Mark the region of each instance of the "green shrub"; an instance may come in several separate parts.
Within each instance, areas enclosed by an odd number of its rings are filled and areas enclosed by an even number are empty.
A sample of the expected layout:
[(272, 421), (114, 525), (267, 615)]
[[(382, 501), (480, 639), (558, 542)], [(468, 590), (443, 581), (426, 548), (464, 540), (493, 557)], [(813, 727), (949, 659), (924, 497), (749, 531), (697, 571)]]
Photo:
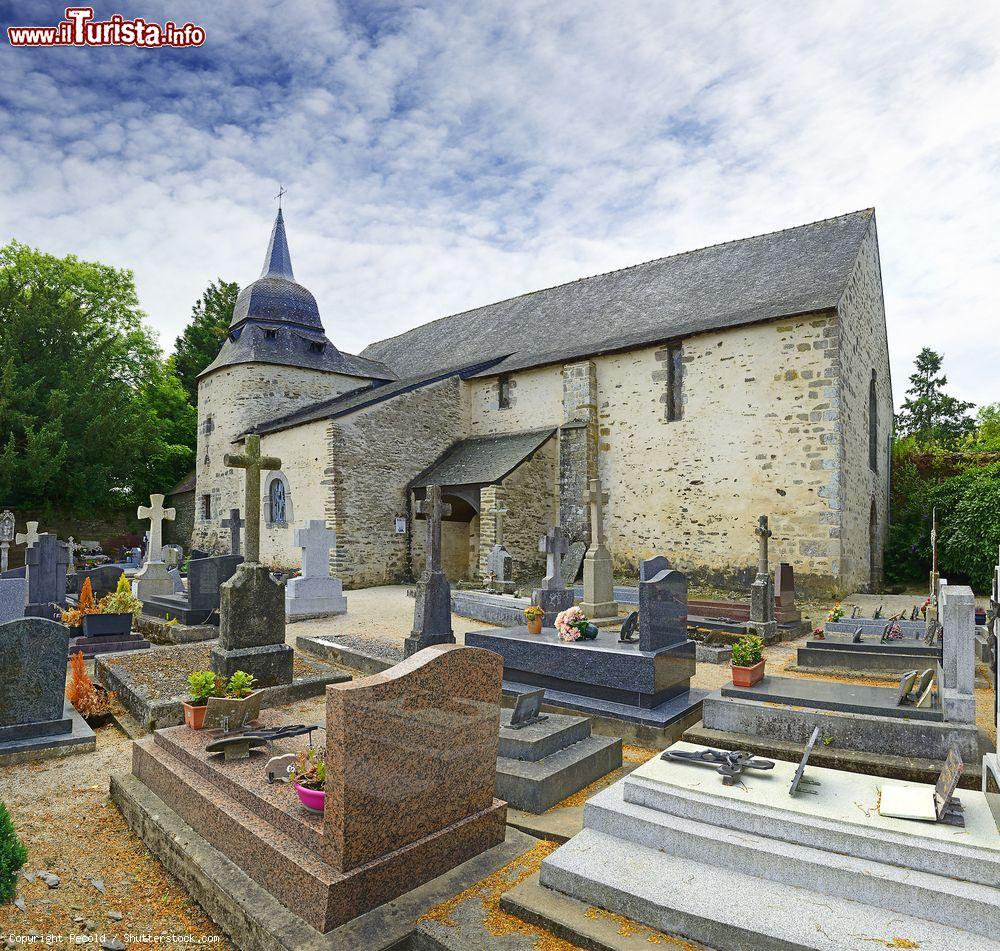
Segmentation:
[(764, 644), (761, 638), (757, 635), (747, 634), (739, 639), (733, 646), (731, 665), (742, 667), (751, 667), (762, 661)]
[(243, 671), (237, 670), (231, 676), (226, 687), (226, 696), (236, 698), (244, 698), (252, 693), (257, 679), (252, 675)]
[(8, 902), (15, 896), (17, 872), (23, 867), (27, 860), (27, 851), (17, 836), (10, 816), (4, 803), (0, 800), (0, 905)]
[(223, 697), (225, 690), (225, 678), (221, 678), (211, 671), (196, 671), (188, 676), (188, 682), (190, 694), (190, 705), (195, 706), (205, 705), (210, 697)]

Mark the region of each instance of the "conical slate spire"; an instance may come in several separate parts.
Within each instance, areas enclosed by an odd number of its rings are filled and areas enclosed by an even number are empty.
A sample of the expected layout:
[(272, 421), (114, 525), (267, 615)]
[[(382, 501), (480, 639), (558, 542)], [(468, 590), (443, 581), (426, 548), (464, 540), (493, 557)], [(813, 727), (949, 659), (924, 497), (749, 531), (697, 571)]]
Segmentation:
[(263, 268), (260, 277), (276, 277), (294, 281), (294, 277), (292, 269), (285, 231), (282, 210), (279, 208), (272, 232)]

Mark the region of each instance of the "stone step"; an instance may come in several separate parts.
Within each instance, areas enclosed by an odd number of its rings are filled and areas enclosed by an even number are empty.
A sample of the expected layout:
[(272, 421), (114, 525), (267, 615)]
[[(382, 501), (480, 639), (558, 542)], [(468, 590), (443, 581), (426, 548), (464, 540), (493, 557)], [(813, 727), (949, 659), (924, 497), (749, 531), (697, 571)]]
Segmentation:
[[(586, 806), (585, 828), (648, 848), (786, 886), (795, 885), (825, 895), (859, 902), (903, 915), (920, 908), (920, 915), (937, 923), (987, 936), (996, 934), (996, 923), (1000, 918), (1000, 892), (998, 888), (839, 853), (750, 832), (738, 831), (701, 821), (684, 818), (625, 801), (621, 783), (595, 796)], [(938, 847), (938, 842), (929, 840), (922, 844), (913, 842), (912, 849)]]
[[(873, 828), (809, 812), (799, 812), (759, 802), (748, 803), (698, 790), (679, 787), (633, 775), (620, 784), (623, 801), (627, 804), (696, 823), (700, 826), (719, 826), (736, 833), (759, 836), (890, 865), (902, 870), (943, 876), (996, 888), (1000, 880), (1000, 850), (989, 852), (966, 842), (963, 831), (956, 827), (951, 838), (930, 840), (922, 837), (927, 827), (924, 823), (909, 823), (910, 831), (906, 833), (884, 828)], [(692, 767), (706, 770), (707, 787), (722, 780), (709, 767)], [(783, 783), (778, 797), (786, 797), (786, 787)], [(882, 781), (872, 778), (872, 788)]]
[(591, 722), (589, 718), (546, 713), (546, 720), (516, 729), (508, 727), (513, 710), (501, 710), (501, 727), (498, 745), (498, 757), (516, 760), (538, 761), (591, 736)]
[(99, 654), (118, 653), (150, 649), (152, 645), (149, 641), (141, 637), (133, 636), (125, 638), (107, 637), (71, 639), (69, 647), (69, 656), (72, 657), (75, 653), (82, 652), (85, 658), (91, 658)]
[(497, 762), (496, 797), (507, 802), (515, 808), (537, 814), (543, 812), (621, 766), (622, 762), (621, 739), (601, 736), (591, 736), (537, 761), (518, 760), (499, 756)]
[(918, 947), (923, 951), (1000, 951), (1000, 942), (905, 913), (891, 912), (856, 901), (818, 893), (798, 885), (790, 885), (757, 878), (724, 866), (706, 864), (649, 848), (591, 829), (585, 829), (543, 861), (539, 880), (543, 886), (647, 925), (662, 932), (706, 944), (717, 951), (825, 951), (874, 947)]

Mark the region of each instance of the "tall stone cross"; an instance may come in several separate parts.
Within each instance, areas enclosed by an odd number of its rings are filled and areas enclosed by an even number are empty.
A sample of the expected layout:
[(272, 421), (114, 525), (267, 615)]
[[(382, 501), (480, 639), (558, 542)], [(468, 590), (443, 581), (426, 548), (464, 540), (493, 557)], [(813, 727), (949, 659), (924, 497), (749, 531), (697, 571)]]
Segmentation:
[(755, 530), (759, 540), (759, 559), (757, 576), (769, 577), (768, 551), (768, 542), (774, 533), (768, 528), (768, 516), (762, 514), (758, 520), (758, 524)]
[(147, 546), (146, 559), (147, 563), (156, 562), (162, 562), (162, 524), (164, 520), (175, 520), (176, 510), (172, 508), (163, 508), (163, 502), (166, 497), (162, 494), (150, 494), (150, 506), (139, 506), (137, 510), (137, 518), (142, 519), (148, 519), (150, 523)]
[(240, 511), (237, 507), (230, 510), (229, 518), (222, 520), (221, 525), (225, 528), (229, 528), (231, 539), (230, 545), (232, 555), (237, 555), (241, 553), (240, 546), (240, 529), (245, 526), (245, 521), (240, 518)]
[(542, 584), (542, 590), (560, 590), (564, 588), (561, 569), (562, 559), (568, 549), (568, 545), (560, 527), (556, 526), (550, 529), (539, 541), (538, 550), (546, 555), (546, 575)]
[(39, 537), (37, 521), (29, 521), (26, 525), (26, 532), (17, 534), (15, 538), (16, 545), (24, 544), (29, 548), (37, 542)]
[(583, 501), (590, 506), (591, 520), (591, 550), (603, 549), (605, 541), (603, 518), (603, 505), (609, 501), (609, 496), (606, 492), (602, 492), (602, 481), (598, 478), (590, 480), (589, 487), (583, 494)]
[(495, 523), (495, 545), (499, 547), (503, 547), (504, 541), (503, 525), (505, 516), (509, 510), (502, 504), (494, 509)]
[(336, 545), (336, 532), (328, 528), (324, 520), (310, 520), (305, 528), (296, 529), (294, 533), (295, 545), (302, 549), (302, 578), (328, 578), (330, 573), (329, 568), (329, 553)]
[(247, 435), (245, 445), (245, 452), (241, 454), (225, 454), (224, 461), (225, 466), (245, 469), (245, 508), (246, 516), (245, 561), (252, 564), (259, 563), (260, 545), (260, 480), (262, 472), (278, 470), (281, 466), (281, 460), (276, 457), (261, 457), (260, 435)]
[(15, 515), (9, 510), (5, 510), (0, 516), (0, 571), (5, 572), (8, 570), (8, 555), (10, 543), (14, 540), (15, 534)]
[(426, 564), (425, 573), (436, 573), (441, 571), (441, 524), (443, 516), (452, 514), (452, 505), (442, 502), (440, 485), (432, 485), (427, 487), (427, 497), (417, 503), (417, 513), (426, 517), (427, 525), (426, 550)]

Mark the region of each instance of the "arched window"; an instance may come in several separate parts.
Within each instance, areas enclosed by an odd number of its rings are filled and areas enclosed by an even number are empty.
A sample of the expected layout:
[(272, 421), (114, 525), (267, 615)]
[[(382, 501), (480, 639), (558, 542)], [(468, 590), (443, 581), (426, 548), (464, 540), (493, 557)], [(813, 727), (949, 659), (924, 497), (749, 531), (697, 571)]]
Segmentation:
[(876, 371), (872, 370), (869, 392), (868, 420), (869, 434), (869, 461), (870, 469), (874, 472), (878, 472), (878, 458), (879, 454), (878, 437), (878, 419), (876, 377)]
[(285, 527), (293, 521), (292, 501), (289, 483), (282, 472), (270, 472), (265, 483), (265, 522), (268, 527)]
[(270, 507), (271, 521), (278, 523), (286, 523), (286, 503), (284, 482), (276, 480), (271, 483), (270, 490)]

